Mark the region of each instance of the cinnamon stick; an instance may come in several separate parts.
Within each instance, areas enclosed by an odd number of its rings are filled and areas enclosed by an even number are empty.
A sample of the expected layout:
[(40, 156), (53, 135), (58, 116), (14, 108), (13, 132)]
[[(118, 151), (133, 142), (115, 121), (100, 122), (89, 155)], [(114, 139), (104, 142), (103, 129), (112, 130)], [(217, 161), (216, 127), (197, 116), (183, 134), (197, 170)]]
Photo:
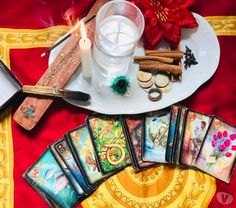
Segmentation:
[(155, 62), (140, 62), (139, 65), (139, 69), (145, 71), (153, 70), (158, 71), (162, 71), (169, 72), (175, 74), (180, 74), (182, 73), (182, 69), (180, 65), (164, 64), (166, 63), (157, 62), (153, 63)]
[(175, 58), (182, 59), (183, 57), (183, 53), (182, 51), (168, 50), (145, 50), (145, 55), (156, 56), (162, 57)]
[(164, 63), (173, 64), (174, 59), (170, 58), (155, 56), (134, 56), (134, 61), (140, 62), (141, 61), (147, 60), (154, 61), (158, 61)]

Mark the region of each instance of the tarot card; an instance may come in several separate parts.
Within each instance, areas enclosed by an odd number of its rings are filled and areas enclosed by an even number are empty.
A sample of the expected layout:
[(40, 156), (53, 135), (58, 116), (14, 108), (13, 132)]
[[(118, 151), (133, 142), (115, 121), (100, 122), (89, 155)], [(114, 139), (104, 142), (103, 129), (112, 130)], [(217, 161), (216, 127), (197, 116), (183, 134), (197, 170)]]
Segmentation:
[(181, 143), (183, 135), (183, 131), (185, 124), (186, 117), (188, 109), (187, 108), (182, 106), (180, 110), (180, 116), (178, 120), (177, 130), (176, 131), (176, 135), (174, 141), (174, 152), (172, 160), (174, 163), (179, 165), (180, 151), (181, 147)]
[(235, 164), (236, 156), (236, 127), (230, 125), (226, 123), (222, 120), (216, 117), (214, 117), (207, 132), (206, 136), (202, 144), (202, 146), (195, 162), (195, 166), (200, 169), (209, 174), (229, 184), (232, 174)]
[(132, 158), (132, 163), (134, 170), (138, 171), (152, 166), (156, 163), (146, 162), (145, 163), (142, 159), (141, 150), (141, 141), (143, 140), (144, 132), (144, 120), (143, 115), (128, 115), (123, 118), (124, 120), (123, 125), (124, 123), (124, 128), (126, 129), (127, 135), (126, 137), (129, 145), (129, 150), (131, 154)]
[(130, 159), (124, 132), (122, 125), (122, 121), (120, 116), (96, 115), (87, 118), (87, 121), (92, 142), (97, 155), (98, 161), (98, 165), (102, 173), (105, 174), (120, 170), (124, 168), (128, 165), (130, 165)]
[(83, 176), (81, 172), (81, 171), (77, 165), (71, 152), (65, 139), (64, 137), (63, 139), (59, 141), (52, 145), (58, 154), (64, 162), (69, 170), (70, 170), (77, 181), (85, 193), (86, 194), (90, 194), (93, 190), (96, 187), (89, 186)]
[(81, 171), (85, 176), (84, 178), (87, 179), (89, 184), (91, 185), (100, 183), (110, 175), (102, 175), (98, 170), (95, 157), (95, 153), (91, 140), (88, 129), (86, 125), (84, 125), (72, 131), (67, 133), (67, 141), (75, 155), (75, 158), (77, 162), (80, 167)]
[(165, 156), (166, 155), (167, 139), (169, 130), (170, 112), (170, 108), (168, 108), (163, 110), (147, 113), (145, 119), (145, 123), (144, 130), (145, 134), (142, 147), (142, 152), (143, 160), (146, 161), (151, 162), (166, 163)]
[(44, 193), (43, 196), (46, 196), (46, 199), (53, 200), (58, 207), (69, 208), (74, 207), (78, 204), (79, 200), (77, 194), (67, 179), (59, 165), (57, 163), (54, 157), (48, 149), (35, 164), (24, 174), (24, 178), (33, 185), (33, 189), (35, 187), (37, 192), (38, 190), (40, 194)]
[[(54, 157), (64, 173), (71, 184), (77, 193), (79, 197), (84, 197), (85, 194), (83, 190), (77, 181), (72, 173), (68, 168), (65, 163), (60, 156), (56, 150), (55, 151), (54, 144), (53, 144), (49, 146), (49, 148)], [(62, 137), (59, 141), (63, 140), (63, 138)]]
[(171, 115), (170, 119), (169, 132), (167, 142), (166, 157), (166, 161), (172, 163), (173, 163), (173, 159), (172, 161), (174, 150), (174, 146), (173, 148), (174, 141), (176, 134), (178, 122), (178, 119), (180, 111), (180, 107), (175, 105), (174, 104), (171, 108)]
[(188, 110), (185, 125), (182, 142), (181, 146), (180, 163), (182, 165), (192, 166), (198, 154), (207, 130), (210, 124), (211, 120), (211, 116), (192, 111)]
[(37, 192), (48, 204), (51, 208), (60, 208), (58, 204), (56, 204), (56, 202), (40, 189), (33, 183), (32, 179), (28, 178), (25, 174), (23, 176), (26, 181), (30, 184), (33, 189), (37, 191)]

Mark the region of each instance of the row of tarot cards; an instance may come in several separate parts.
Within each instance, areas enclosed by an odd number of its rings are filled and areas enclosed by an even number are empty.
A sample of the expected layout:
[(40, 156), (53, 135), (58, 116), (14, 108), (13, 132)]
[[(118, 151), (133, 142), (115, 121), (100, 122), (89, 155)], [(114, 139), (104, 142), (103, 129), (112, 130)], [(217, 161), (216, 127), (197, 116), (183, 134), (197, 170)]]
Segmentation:
[(136, 172), (159, 164), (166, 164), (179, 165), (183, 167), (197, 168), (225, 182), (229, 182), (234, 168), (236, 153), (236, 128), (218, 118), (190, 110), (182, 106), (174, 105), (166, 109), (139, 115), (113, 116), (96, 114), (87, 118), (87, 124), (67, 133), (63, 138), (50, 145), (48, 149), (34, 165), (24, 174), (24, 178), (43, 196), (52, 207), (74, 207), (95, 190), (104, 180), (131, 164)]

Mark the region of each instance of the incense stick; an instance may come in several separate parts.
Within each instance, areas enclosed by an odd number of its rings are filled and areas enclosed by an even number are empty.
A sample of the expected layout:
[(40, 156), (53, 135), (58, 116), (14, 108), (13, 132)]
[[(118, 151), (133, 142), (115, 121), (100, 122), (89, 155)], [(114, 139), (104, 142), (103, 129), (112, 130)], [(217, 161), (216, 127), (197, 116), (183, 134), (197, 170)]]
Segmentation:
[(22, 87), (22, 92), (25, 93), (30, 94), (47, 96), (52, 97), (56, 97), (73, 99), (81, 101), (87, 101), (90, 99), (90, 95), (86, 93), (78, 91), (74, 91), (63, 89), (58, 89), (51, 87), (37, 85), (33, 86), (25, 85), (23, 86)]
[[(49, 51), (51, 51), (59, 45), (70, 37), (80, 26), (81, 21), (82, 21), (86, 18), (84, 18), (78, 22), (77, 23), (69, 32), (68, 34), (55, 44), (50, 48), (45, 51), (45, 52), (41, 54), (41, 57), (43, 57), (49, 53), (51, 52)], [(85, 22), (85, 24), (86, 24), (96, 17), (96, 15), (91, 16), (89, 19), (88, 18)]]

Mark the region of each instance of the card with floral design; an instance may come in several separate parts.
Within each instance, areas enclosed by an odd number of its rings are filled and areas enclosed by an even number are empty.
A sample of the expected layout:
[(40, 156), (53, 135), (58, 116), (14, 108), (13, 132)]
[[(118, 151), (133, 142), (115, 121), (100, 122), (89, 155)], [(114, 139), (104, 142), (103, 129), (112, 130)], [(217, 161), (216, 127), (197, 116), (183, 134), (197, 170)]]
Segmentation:
[(236, 127), (230, 125), (226, 123), (222, 120), (216, 117), (214, 117), (208, 130), (205, 138), (199, 153), (195, 162), (195, 166), (200, 169), (209, 174), (229, 184), (231, 178), (235, 163), (236, 155)]

